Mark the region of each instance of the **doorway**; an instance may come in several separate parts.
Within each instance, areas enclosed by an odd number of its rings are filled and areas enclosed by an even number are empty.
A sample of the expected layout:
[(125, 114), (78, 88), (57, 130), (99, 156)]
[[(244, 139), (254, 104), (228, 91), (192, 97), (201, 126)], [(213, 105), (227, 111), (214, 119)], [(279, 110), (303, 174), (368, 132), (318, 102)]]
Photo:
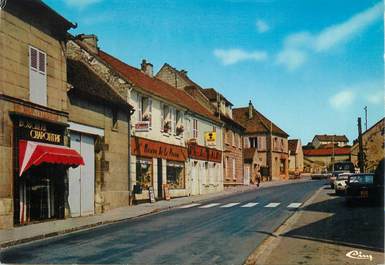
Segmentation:
[(191, 164), (191, 183), (192, 187), (191, 194), (194, 195), (198, 195), (200, 194), (199, 185), (199, 165), (197, 161), (192, 161)]
[(157, 160), (157, 177), (158, 195), (158, 199), (162, 199), (163, 197), (163, 183), (162, 164), (162, 160), (163, 159), (159, 158)]

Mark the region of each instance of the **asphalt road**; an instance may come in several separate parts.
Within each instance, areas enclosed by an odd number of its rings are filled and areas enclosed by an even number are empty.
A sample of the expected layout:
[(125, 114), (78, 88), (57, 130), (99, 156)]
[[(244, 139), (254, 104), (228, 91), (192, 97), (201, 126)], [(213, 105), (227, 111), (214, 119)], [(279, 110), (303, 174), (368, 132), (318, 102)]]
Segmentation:
[[(296, 209), (287, 207), (293, 203), (304, 203), (325, 181), (310, 181), (305, 182), (259, 189), (260, 190), (237, 194), (215, 200), (203, 202), (199, 205), (188, 208), (177, 208), (156, 214), (128, 220), (87, 230), (21, 245), (1, 250), (1, 262), (6, 263), (15, 263), (44, 264), (48, 263), (71, 264), (75, 263), (100, 264), (242, 264), (253, 250), (270, 234), (286, 220)], [(241, 207), (247, 204), (252, 207)]]

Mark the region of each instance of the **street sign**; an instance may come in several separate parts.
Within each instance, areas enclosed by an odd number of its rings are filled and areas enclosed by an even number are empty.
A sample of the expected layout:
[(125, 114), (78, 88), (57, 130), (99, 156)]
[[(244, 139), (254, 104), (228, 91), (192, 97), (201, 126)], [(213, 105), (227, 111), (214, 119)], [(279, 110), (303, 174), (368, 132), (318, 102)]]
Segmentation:
[(205, 137), (206, 145), (209, 146), (216, 146), (216, 132), (205, 132)]
[(138, 132), (148, 132), (149, 130), (149, 121), (138, 121), (135, 125), (135, 131)]

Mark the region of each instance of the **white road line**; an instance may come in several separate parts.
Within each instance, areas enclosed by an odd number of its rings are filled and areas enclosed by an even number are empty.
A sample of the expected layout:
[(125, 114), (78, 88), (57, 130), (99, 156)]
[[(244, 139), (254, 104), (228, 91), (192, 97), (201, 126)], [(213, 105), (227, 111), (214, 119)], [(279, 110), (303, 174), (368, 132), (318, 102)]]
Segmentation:
[(191, 203), (193, 204), (184, 205), (178, 208), (186, 209), (184, 208), (191, 208), (202, 204), (196, 203)]
[(201, 208), (209, 208), (214, 207), (220, 205), (220, 203), (213, 203), (205, 205), (198, 207)]
[(240, 206), (243, 207), (248, 208), (253, 207), (259, 204), (260, 203), (247, 203), (247, 204)]
[(279, 205), (281, 204), (279, 203), (270, 203), (264, 206), (265, 207), (273, 208), (278, 206)]
[(234, 206), (240, 204), (239, 202), (237, 203), (230, 203), (219, 207), (222, 208), (229, 208)]
[(289, 208), (298, 208), (303, 204), (301, 203), (292, 203), (287, 206)]

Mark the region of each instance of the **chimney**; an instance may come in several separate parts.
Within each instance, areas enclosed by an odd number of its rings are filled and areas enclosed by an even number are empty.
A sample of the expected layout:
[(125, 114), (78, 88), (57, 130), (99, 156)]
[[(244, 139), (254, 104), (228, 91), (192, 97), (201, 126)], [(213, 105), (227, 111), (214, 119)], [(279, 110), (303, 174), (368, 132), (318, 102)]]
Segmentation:
[(143, 72), (150, 77), (153, 77), (153, 65), (145, 60), (146, 59), (143, 59), (141, 65), (141, 71)]
[(97, 54), (99, 50), (98, 45), (98, 38), (96, 35), (92, 34), (81, 34), (76, 37), (84, 43), (93, 53)]
[(248, 112), (248, 118), (251, 119), (252, 119), (253, 115), (253, 106), (251, 100), (249, 101)]
[(188, 71), (183, 69), (179, 71), (181, 72), (179, 73), (183, 73), (182, 74), (187, 76)]

